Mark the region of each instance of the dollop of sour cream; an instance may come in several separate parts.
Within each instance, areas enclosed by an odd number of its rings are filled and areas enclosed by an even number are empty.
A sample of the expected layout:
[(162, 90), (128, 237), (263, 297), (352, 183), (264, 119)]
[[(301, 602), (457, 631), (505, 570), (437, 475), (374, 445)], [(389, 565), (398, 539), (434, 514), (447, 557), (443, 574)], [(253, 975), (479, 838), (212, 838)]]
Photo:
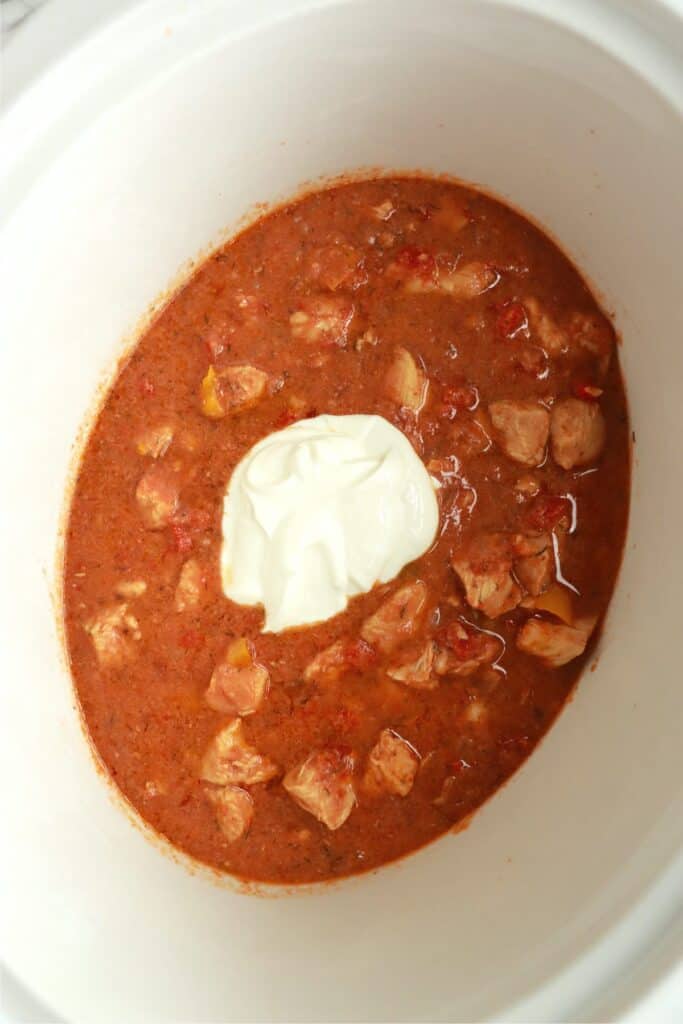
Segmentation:
[(352, 596), (369, 591), (377, 582), (391, 581), (404, 565), (423, 554), (434, 541), (439, 515), (434, 483), (407, 438), (384, 418), (374, 415), (321, 415), (278, 430), (254, 445), (234, 469), (224, 500), (221, 569), (223, 591), (229, 599), (244, 605), (264, 605), (265, 615), (264, 631), (274, 632), (327, 619), (343, 610)]

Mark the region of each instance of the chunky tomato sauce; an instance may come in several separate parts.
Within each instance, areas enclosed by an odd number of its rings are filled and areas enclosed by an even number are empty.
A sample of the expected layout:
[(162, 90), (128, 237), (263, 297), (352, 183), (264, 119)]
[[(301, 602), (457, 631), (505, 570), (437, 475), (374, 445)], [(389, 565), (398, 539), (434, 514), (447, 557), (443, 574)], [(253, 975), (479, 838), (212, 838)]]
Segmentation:
[[(328, 879), (379, 866), (439, 837), (476, 808), (524, 761), (558, 714), (589, 656), (614, 586), (624, 542), (629, 496), (629, 423), (613, 330), (577, 271), (546, 236), (513, 210), (473, 190), (428, 179), (378, 179), (315, 192), (262, 218), (210, 258), (162, 311), (121, 370), (90, 435), (81, 463), (68, 523), (64, 580), (66, 630), (73, 677), (90, 736), (117, 785), (146, 821), (186, 852), (216, 868), (249, 879), (294, 883)], [(222, 500), (233, 468), (256, 441), (289, 423), (319, 414), (377, 413), (402, 430), (439, 484), (440, 528), (433, 546), (393, 581), (351, 600), (346, 611), (327, 621), (277, 634), (262, 633), (263, 611), (231, 603), (223, 594), (219, 573)]]

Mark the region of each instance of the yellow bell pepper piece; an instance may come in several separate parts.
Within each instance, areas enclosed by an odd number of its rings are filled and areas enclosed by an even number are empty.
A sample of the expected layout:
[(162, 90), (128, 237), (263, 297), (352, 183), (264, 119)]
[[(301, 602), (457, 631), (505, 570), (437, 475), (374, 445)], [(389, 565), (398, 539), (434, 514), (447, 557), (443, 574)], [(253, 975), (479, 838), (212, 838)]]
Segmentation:
[(232, 642), (228, 648), (226, 656), (228, 664), (236, 668), (245, 668), (251, 666), (253, 663), (252, 653), (248, 641), (243, 637)]
[(549, 589), (533, 600), (533, 607), (537, 610), (545, 611), (554, 615), (569, 625), (573, 625), (574, 620), (571, 593), (567, 588), (555, 582)]
[(218, 376), (213, 365), (210, 365), (208, 370), (201, 383), (201, 406), (203, 414), (210, 418), (220, 419), (225, 415), (225, 411), (221, 402), (218, 389)]

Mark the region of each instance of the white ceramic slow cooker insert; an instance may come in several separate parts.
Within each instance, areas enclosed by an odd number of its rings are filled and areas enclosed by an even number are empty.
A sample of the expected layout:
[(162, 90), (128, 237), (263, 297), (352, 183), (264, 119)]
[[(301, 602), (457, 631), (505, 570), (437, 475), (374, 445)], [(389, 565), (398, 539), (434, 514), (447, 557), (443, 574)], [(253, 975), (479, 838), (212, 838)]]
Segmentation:
[[(683, 864), (683, 686), (680, 645), (683, 586), (681, 401), (683, 342), (680, 272), (683, 76), (680, 17), (664, 2), (543, 4), (542, 0), (329, 0), (149, 0), (142, 2), (55, 0), (36, 16), (31, 47), (17, 37), (6, 57), (21, 88), (1, 123), (3, 247), (1, 457), (3, 500), (0, 674), (3, 691), (3, 905), (8, 967), (65, 1019), (98, 1021), (592, 1019), (617, 1014), (680, 955)], [(166, 855), (128, 820), (92, 762), (60, 651), (52, 600), (55, 549), (75, 439), (96, 393), (146, 309), (206, 247), (225, 237), (254, 203), (281, 200), (308, 180), (366, 167), (444, 172), (484, 186), (540, 221), (585, 272), (616, 317), (636, 439), (631, 523), (624, 565), (594, 670), (530, 761), (463, 831), (375, 874), (276, 898), (256, 898)], [(67, 46), (59, 60), (41, 62), (56, 37)]]

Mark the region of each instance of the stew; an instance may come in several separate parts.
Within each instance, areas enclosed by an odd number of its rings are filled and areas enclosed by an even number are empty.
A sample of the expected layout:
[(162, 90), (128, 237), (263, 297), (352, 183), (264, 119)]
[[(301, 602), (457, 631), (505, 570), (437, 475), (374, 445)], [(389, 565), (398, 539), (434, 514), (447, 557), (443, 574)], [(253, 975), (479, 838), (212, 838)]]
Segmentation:
[[(575, 268), (550, 239), (520, 214), (476, 190), (428, 178), (378, 178), (317, 191), (266, 215), (209, 258), (161, 312), (120, 370), (90, 435), (80, 464), (67, 527), (64, 579), (66, 637), (75, 686), (89, 734), (117, 786), (150, 825), (191, 856), (241, 878), (290, 883), (323, 880), (377, 867), (420, 847), (464, 820), (514, 772), (553, 722), (587, 662), (614, 586), (624, 543), (629, 496), (630, 442), (628, 414), (612, 326)], [(234, 469), (257, 442), (297, 422), (352, 414), (377, 415), (405, 434), (434, 483), (439, 525), (431, 545), (393, 578), (351, 598), (344, 610), (325, 620), (266, 633), (263, 608), (226, 598), (221, 572), (224, 497)]]

